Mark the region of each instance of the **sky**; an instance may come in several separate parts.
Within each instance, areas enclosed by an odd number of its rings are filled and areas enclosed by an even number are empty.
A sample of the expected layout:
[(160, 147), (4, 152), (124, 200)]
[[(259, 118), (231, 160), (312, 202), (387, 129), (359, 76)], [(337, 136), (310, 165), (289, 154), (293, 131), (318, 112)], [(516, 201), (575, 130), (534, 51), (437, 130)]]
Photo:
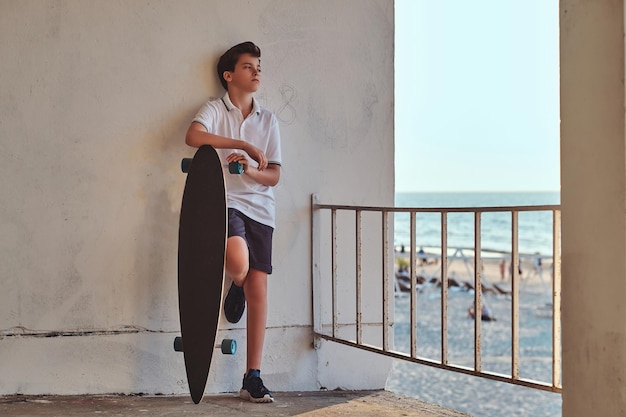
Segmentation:
[(396, 192), (521, 191), (560, 191), (559, 121), (559, 105), (558, 0), (395, 0), (395, 160)]

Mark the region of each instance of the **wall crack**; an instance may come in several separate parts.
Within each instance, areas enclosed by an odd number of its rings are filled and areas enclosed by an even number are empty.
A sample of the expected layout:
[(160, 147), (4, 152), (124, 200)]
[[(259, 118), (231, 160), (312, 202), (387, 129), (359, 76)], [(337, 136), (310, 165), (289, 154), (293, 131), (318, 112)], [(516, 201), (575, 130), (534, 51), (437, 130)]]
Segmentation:
[(75, 329), (53, 330), (35, 330), (20, 326), (16, 326), (6, 329), (0, 330), (0, 339), (16, 337), (33, 338), (70, 337), (85, 336), (100, 336), (132, 334), (143, 333), (179, 333), (179, 330), (161, 330), (149, 329), (141, 326), (131, 325), (123, 325), (111, 328), (103, 329)]

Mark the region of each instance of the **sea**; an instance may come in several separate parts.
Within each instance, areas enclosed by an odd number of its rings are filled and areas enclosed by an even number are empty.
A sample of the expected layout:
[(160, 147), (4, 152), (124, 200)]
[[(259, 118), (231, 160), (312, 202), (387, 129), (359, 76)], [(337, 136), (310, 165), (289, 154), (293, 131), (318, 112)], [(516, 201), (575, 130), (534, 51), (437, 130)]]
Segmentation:
[[(562, 413), (562, 395), (399, 360), (394, 360), (386, 388), (390, 391), (479, 417), (560, 417)], [(550, 295), (540, 286), (521, 286), (520, 293), (520, 372), (521, 377), (551, 381), (551, 319), (536, 314), (537, 310), (551, 301)], [(396, 193), (396, 207), (492, 207), (560, 204), (559, 192), (503, 192), (499, 193)], [(492, 310), (499, 320), (482, 324), (483, 342), (482, 362), (485, 370), (506, 374), (510, 372), (510, 352), (511, 348), (510, 327), (510, 298), (484, 296), (483, 300)], [(473, 303), (472, 292), (450, 291), (449, 296), (448, 343), (452, 363), (471, 367), (473, 363), (473, 320), (467, 317), (467, 307)], [(426, 289), (417, 296), (417, 324), (418, 355), (435, 359), (440, 357), (441, 336), (440, 301), (437, 289)], [(521, 253), (550, 255), (552, 251), (552, 212), (519, 213), (519, 247)], [(511, 213), (485, 213), (481, 219), (482, 247), (500, 254), (511, 251)], [(395, 298), (394, 347), (398, 351), (408, 351), (410, 342), (410, 298), (407, 293), (397, 294)], [(474, 240), (474, 219), (471, 213), (450, 213), (448, 220), (448, 247), (472, 247)], [(416, 246), (436, 251), (441, 239), (440, 214), (418, 213), (416, 217)], [(410, 246), (410, 217), (395, 214), (395, 246)]]
[[(543, 206), (560, 204), (560, 192), (464, 192), (462, 193), (397, 193), (395, 197), (395, 207), (433, 208), (476, 207)], [(551, 211), (534, 211), (530, 212), (520, 212), (518, 216), (518, 241), (520, 253), (548, 255), (552, 255), (552, 233), (553, 215)], [(481, 245), (483, 249), (499, 252), (511, 252), (511, 212), (488, 212), (481, 215)], [(469, 248), (474, 246), (474, 213), (448, 213), (448, 248)], [(416, 246), (437, 248), (441, 246), (441, 215), (437, 213), (416, 213)], [(410, 245), (410, 217), (408, 213), (396, 213), (394, 217), (395, 227), (394, 244), (398, 247)]]

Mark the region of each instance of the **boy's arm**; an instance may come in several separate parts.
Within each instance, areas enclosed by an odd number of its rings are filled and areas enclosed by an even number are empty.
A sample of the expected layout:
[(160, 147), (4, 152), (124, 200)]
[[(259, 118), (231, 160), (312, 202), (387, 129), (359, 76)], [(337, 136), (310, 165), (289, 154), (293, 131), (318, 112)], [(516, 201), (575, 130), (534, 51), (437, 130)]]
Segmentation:
[(272, 187), (278, 184), (280, 177), (280, 165), (274, 164), (269, 164), (265, 170), (261, 171), (256, 168), (248, 166), (245, 170), (244, 173), (257, 182), (263, 185)]
[(233, 153), (227, 157), (227, 163), (238, 162), (242, 164), (244, 168), (244, 173), (256, 182), (266, 186), (275, 186), (279, 182), (281, 165), (275, 163), (269, 164), (265, 170), (260, 170), (257, 168), (250, 166), (245, 155), (237, 153)]
[(260, 165), (258, 171), (263, 171), (267, 166), (267, 159), (264, 152), (247, 142), (217, 135), (207, 132), (206, 128), (201, 123), (193, 122), (188, 129), (185, 140), (186, 144), (193, 147), (199, 147), (205, 145), (210, 145), (217, 149), (239, 149), (245, 152)]

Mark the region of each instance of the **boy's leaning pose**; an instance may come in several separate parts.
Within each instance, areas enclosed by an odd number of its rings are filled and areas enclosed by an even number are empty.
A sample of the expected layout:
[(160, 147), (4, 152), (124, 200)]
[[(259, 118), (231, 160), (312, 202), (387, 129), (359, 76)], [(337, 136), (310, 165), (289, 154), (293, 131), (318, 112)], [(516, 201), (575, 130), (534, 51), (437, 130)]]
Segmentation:
[[(186, 143), (191, 146), (211, 145), (216, 148), (222, 162), (227, 190), (228, 220), (228, 234), (226, 254), (226, 272), (233, 282), (224, 303), (226, 318), (233, 323), (239, 322), (247, 303), (247, 371), (244, 375), (240, 396), (253, 402), (273, 402), (272, 394), (264, 385), (260, 377), (260, 371), (267, 316), (267, 280), (272, 271), (271, 255), (273, 230), (275, 226), (275, 206), (272, 188), (279, 182), (281, 159), (279, 127), (275, 115), (269, 111), (260, 107), (253, 95), (259, 88), (261, 75), (260, 50), (253, 42), (244, 42), (233, 47), (221, 56), (217, 66), (218, 76), (227, 93), (220, 99), (210, 101), (201, 108), (193, 120), (186, 135)], [(227, 164), (235, 161), (243, 164), (244, 172), (240, 175), (229, 174)]]

